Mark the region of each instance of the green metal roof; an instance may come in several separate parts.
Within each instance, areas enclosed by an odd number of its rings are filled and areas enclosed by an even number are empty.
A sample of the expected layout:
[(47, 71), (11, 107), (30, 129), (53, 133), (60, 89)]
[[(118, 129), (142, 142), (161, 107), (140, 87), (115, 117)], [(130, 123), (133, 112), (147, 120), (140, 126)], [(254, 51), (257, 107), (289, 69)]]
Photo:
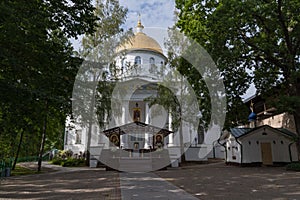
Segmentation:
[(237, 138), (244, 135), (250, 131), (254, 129), (248, 128), (231, 128), (230, 131), (233, 136)]
[(290, 137), (296, 137), (296, 134), (284, 128), (274, 128), (268, 125), (263, 125), (265, 126), (262, 126), (254, 128), (231, 128), (230, 131), (232, 135), (236, 138), (238, 138), (246, 135), (256, 130), (263, 128), (268, 127), (272, 129), (274, 129), (280, 132), (284, 135)]

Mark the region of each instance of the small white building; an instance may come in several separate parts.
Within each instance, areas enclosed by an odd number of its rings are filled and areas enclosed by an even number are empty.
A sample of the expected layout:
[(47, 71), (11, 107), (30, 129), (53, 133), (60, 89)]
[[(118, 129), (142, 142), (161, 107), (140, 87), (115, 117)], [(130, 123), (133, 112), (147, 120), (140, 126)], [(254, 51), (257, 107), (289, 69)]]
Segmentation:
[(227, 164), (234, 163), (242, 165), (257, 164), (269, 165), (287, 163), (299, 160), (298, 159), (297, 150), (296, 144), (294, 138), (297, 136), (292, 132), (283, 128), (274, 128), (267, 125), (254, 128), (234, 128), (230, 129), (230, 132), (226, 132), (223, 136), (224, 142), (223, 144), (225, 148), (225, 160)]

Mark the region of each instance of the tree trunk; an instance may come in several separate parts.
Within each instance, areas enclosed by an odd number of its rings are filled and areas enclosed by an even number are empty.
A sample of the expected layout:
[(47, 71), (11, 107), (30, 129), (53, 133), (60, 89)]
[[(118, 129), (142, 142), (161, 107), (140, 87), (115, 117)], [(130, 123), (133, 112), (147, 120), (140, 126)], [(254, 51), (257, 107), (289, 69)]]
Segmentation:
[(42, 160), (43, 156), (44, 148), (46, 137), (47, 122), (48, 114), (48, 101), (46, 101), (46, 106), (44, 119), (42, 131), (42, 138), (39, 152), (38, 163), (38, 172), (42, 171), (41, 170)]
[(89, 166), (90, 156), (90, 149), (91, 141), (92, 127), (94, 120), (94, 113), (95, 101), (95, 97), (97, 86), (97, 79), (98, 81), (99, 76), (95, 75), (94, 74), (93, 83), (96, 83), (96, 84), (92, 85), (92, 94), (91, 98), (90, 111), (89, 110), (90, 117), (88, 125), (88, 131), (86, 151), (86, 166)]
[(186, 161), (185, 153), (184, 144), (183, 129), (182, 112), (182, 107), (183, 101), (182, 103), (183, 93), (183, 82), (181, 78), (180, 89), (180, 145), (181, 153), (180, 151), (181, 155), (181, 163), (185, 163)]
[(181, 159), (181, 163), (185, 163), (186, 161), (185, 155), (185, 151), (183, 137), (183, 132), (182, 128), (183, 129), (182, 125), (182, 121), (180, 121), (180, 147)]
[(86, 166), (89, 166), (90, 156), (90, 150), (91, 140), (92, 124), (93, 123), (89, 122), (88, 133), (87, 141), (86, 152)]
[(24, 130), (22, 130), (20, 137), (20, 138), (17, 150), (13, 164), (12, 169), (13, 170), (14, 170), (16, 165), (19, 154), (21, 147), (22, 142), (24, 133)]
[(296, 143), (298, 154), (298, 161), (300, 161), (300, 118), (299, 114), (298, 114), (300, 111), (300, 109), (297, 109), (298, 113), (297, 113), (294, 114), (294, 119), (296, 127), (297, 137)]
[[(298, 161), (300, 161), (300, 105), (296, 105), (296, 110), (294, 114), (294, 119), (296, 128), (297, 136), (298, 136), (297, 138), (296, 145), (297, 143), (298, 157)], [(298, 78), (296, 82), (296, 96), (300, 98), (300, 78)]]

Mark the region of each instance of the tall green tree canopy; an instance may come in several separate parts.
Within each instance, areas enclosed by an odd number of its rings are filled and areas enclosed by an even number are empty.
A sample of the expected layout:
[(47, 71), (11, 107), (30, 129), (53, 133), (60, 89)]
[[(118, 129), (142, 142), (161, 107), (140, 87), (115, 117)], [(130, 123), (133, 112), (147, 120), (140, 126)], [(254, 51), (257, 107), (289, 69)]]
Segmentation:
[[(0, 113), (0, 138), (10, 138), (6, 142), (16, 141), (17, 137), (13, 137), (24, 131), (28, 134), (26, 138), (39, 138), (46, 130), (45, 122), (53, 133), (58, 135), (57, 127), (63, 127), (64, 119), (65, 114), (70, 112), (70, 100), (72, 88), (76, 72), (80, 63), (80, 59), (74, 57), (73, 49), (68, 39), (82, 34), (88, 32), (93, 33), (96, 19), (93, 13), (94, 9), (90, 0), (64, 0), (58, 1), (36, 0), (23, 1), (9, 0), (0, 2), (0, 106), (1, 104)], [(27, 145), (27, 148), (38, 146), (37, 140), (26, 139), (32, 144)], [(15, 144), (9, 145), (12, 151)], [(37, 155), (37, 151), (29, 153)], [(8, 156), (15, 156), (11, 152)], [(55, 134), (50, 136), (55, 139)], [(56, 122), (57, 126), (53, 126)], [(42, 130), (44, 125), (45, 130)]]
[[(123, 36), (128, 35), (120, 26), (125, 23), (126, 17), (128, 10), (119, 4), (119, 0), (97, 0), (95, 6), (96, 8), (94, 14), (98, 19), (96, 22), (97, 26), (95, 32), (85, 34), (82, 40), (82, 46), (79, 52), (80, 57), (85, 60), (84, 61), (76, 78), (75, 87), (73, 93), (73, 105), (74, 117), (80, 119), (82, 126), (89, 126), (90, 123), (95, 123), (98, 121), (102, 126), (108, 116), (106, 112), (109, 112), (110, 105), (110, 101), (105, 101), (106, 106), (102, 101), (101, 106), (98, 106), (98, 114), (101, 113), (96, 120), (94, 117), (95, 97), (106, 99), (109, 99), (108, 90), (112, 90), (109, 85), (109, 81), (115, 81), (116, 75), (114, 72), (116, 69), (114, 62), (115, 56), (115, 49)], [(96, 93), (97, 85), (99, 93), (100, 92), (106, 93), (106, 95)], [(110, 72), (108, 76), (108, 71)]]
[(254, 82), (259, 94), (264, 94), (272, 90), (276, 87), (278, 92), (276, 97), (277, 109), (284, 108), (284, 111), (288, 111), (294, 115), (298, 132), (300, 131), (300, 118), (299, 113), (300, 97), (300, 78), (299, 74), (300, 62), (300, 2), (297, 0), (272, 0), (268, 1), (258, 0), (247, 0), (243, 1), (237, 0), (176, 0), (176, 6), (179, 11), (179, 20), (177, 25), (181, 30), (204, 46), (213, 58), (224, 76), (228, 99), (230, 104), (234, 106), (234, 101), (244, 94), (250, 83)]
[(126, 20), (127, 9), (120, 5), (118, 0), (96, 0), (94, 14), (97, 18), (95, 32), (85, 34), (82, 39), (82, 46), (79, 52), (79, 56), (84, 60), (76, 77), (73, 93), (73, 117), (76, 122), (81, 124), (81, 126), (87, 128), (87, 142), (86, 146), (87, 158), (87, 165), (89, 160), (89, 153), (92, 136), (92, 126), (97, 124), (102, 128), (106, 126), (108, 121), (111, 119), (111, 103), (110, 99), (114, 86), (115, 76), (114, 71), (117, 69), (114, 64), (115, 54), (115, 49), (122, 36), (126, 35), (121, 26)]

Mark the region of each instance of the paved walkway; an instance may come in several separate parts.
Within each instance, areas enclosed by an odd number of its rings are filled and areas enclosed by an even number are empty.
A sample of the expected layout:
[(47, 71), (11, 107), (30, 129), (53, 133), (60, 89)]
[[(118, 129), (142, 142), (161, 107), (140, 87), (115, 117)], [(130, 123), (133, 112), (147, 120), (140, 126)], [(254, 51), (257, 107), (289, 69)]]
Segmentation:
[(300, 199), (300, 172), (287, 171), (282, 167), (242, 167), (228, 166), (223, 163), (203, 164), (195, 164), (178, 168), (159, 171), (152, 173), (121, 173), (114, 171), (106, 171), (102, 168), (63, 168), (56, 166), (49, 165), (45, 163), (45, 167), (53, 169), (42, 174), (29, 175), (25, 176), (9, 177), (0, 183), (0, 199), (30, 199), (34, 200), (43, 199), (55, 200), (60, 199), (69, 200), (80, 200), (84, 199), (101, 200), (134, 200), (161, 199), (165, 200), (170, 199), (182, 199), (193, 200), (198, 199), (207, 200), (214, 199), (218, 200), (229, 199), (233, 200), (246, 199), (250, 199), (295, 200)]
[[(148, 200), (152, 199), (173, 200), (196, 200), (196, 198), (153, 173), (120, 173), (113, 171), (105, 171), (104, 169), (98, 168), (77, 167), (75, 168), (52, 165), (44, 161), (43, 166), (46, 173), (42, 174), (24, 176), (12, 177), (7, 178), (0, 186), (0, 199), (56, 199), (85, 199), (116, 200)], [(22, 165), (28, 168), (36, 168), (36, 163), (28, 163)]]
[[(119, 173), (114, 171), (107, 171), (103, 168), (73, 167), (75, 168), (67, 167), (64, 168), (59, 166), (50, 165), (45, 162), (42, 169), (45, 173), (23, 176), (7, 177), (4, 181), (0, 182), (0, 200), (6, 200), (11, 199), (16, 200), (20, 199), (41, 200), (39, 199), (48, 200), (55, 200), (59, 199), (68, 200), (121, 200)], [(28, 167), (36, 167), (36, 164), (30, 163), (32, 164), (27, 164)]]
[(170, 183), (153, 173), (120, 173), (121, 191), (122, 200), (157, 200), (161, 199), (166, 200), (195, 200), (198, 199), (183, 190)]
[(286, 171), (285, 167), (243, 167), (226, 165), (223, 163), (215, 163), (207, 165), (200, 165), (198, 164), (189, 166), (176, 170), (159, 171), (155, 173), (166, 180), (170, 181), (171, 183), (202, 200), (225, 200), (223, 199), (238, 200), (296, 200), (300, 200), (300, 172)]

